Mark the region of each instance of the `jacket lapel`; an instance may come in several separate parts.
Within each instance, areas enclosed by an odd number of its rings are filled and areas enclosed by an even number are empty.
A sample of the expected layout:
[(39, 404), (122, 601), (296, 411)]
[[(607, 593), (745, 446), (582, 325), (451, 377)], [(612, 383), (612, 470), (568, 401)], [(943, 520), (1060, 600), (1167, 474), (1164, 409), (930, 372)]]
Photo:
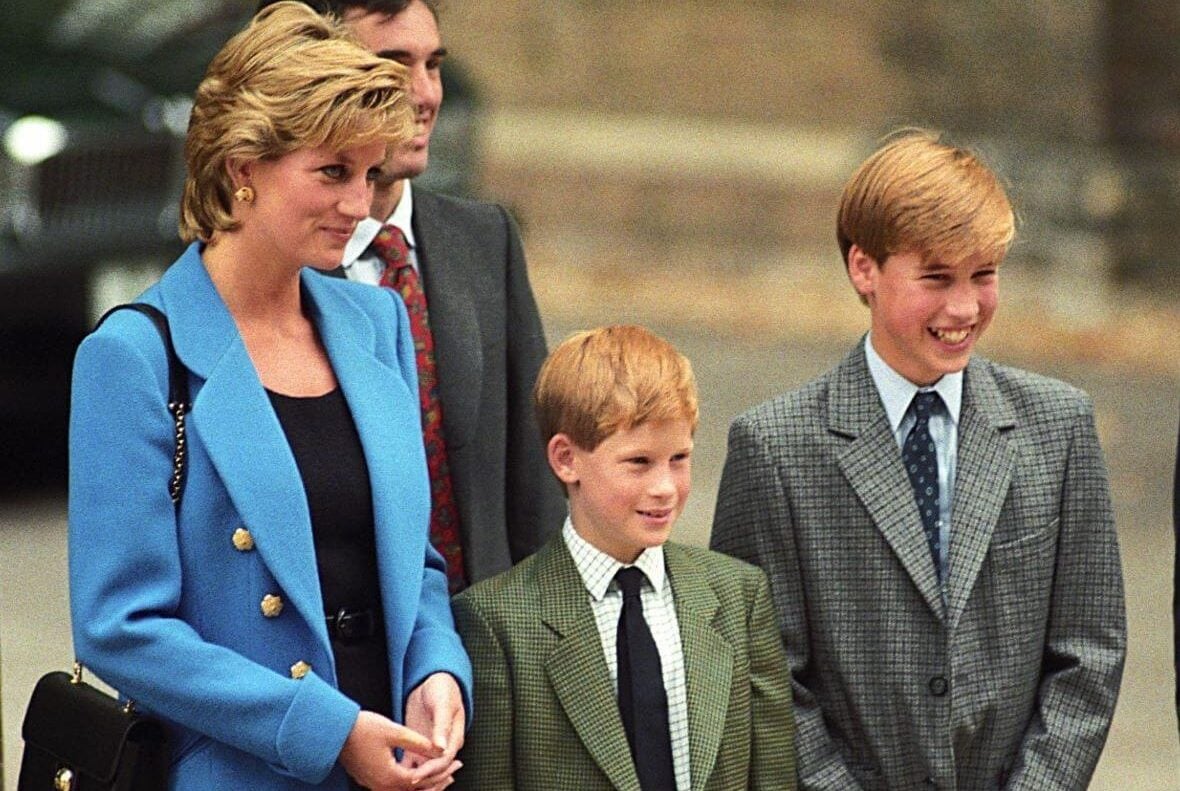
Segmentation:
[[(430, 507), (418, 402), (407, 386), (404, 374), (375, 357), (376, 332), (395, 333), (398, 326), (376, 327), (370, 317), (319, 273), (304, 269), (303, 284), (310, 315), (315, 322), (359, 434), (370, 478), (372, 493), (379, 568), (383, 586), (396, 586), (396, 590), (383, 590), (384, 601), (418, 601), (422, 579), (420, 571), (425, 550)], [(416, 611), (410, 607), (384, 607), (387, 634), (398, 653), (412, 632)], [(419, 569), (419, 573), (406, 575), (406, 569)]]
[(309, 513), (299, 472), (281, 427), (249, 357), (232, 318), (204, 268), (197, 245), (193, 243), (160, 282), (161, 299), (170, 324), (177, 355), (196, 379), (189, 423), (200, 438), (237, 511), (256, 538), (257, 550), (289, 601), (327, 645)]
[(665, 544), (665, 561), (675, 596), (675, 608), (681, 635), (686, 680), (689, 721), (689, 749), (692, 784), (694, 788), (705, 788), (716, 763), (727, 717), (729, 698), (732, 685), (733, 657), (732, 647), (714, 628), (713, 621), (721, 606), (715, 592), (707, 585), (705, 569), (675, 545)]
[(434, 196), (425, 191), (415, 190), (412, 222), (416, 241), (415, 255), (423, 275), (429, 315), (429, 323), (434, 340), (441, 401), (443, 406), (445, 436), (449, 448), (458, 448), (467, 445), (478, 429), (478, 397), (482, 390), (483, 365), (480, 331), (469, 277), (464, 274), (479, 267), (480, 262), (473, 259), (470, 246), (453, 244), (450, 231)]
[(559, 640), (546, 661), (547, 672), (555, 693), (566, 715), (587, 751), (617, 789), (624, 791), (641, 791), (603, 653), (602, 644), (580, 575), (561, 538), (556, 536), (538, 554), (536, 563), (543, 622), (558, 635)]
[(1008, 493), (1017, 459), (1017, 450), (1007, 435), (1016, 423), (1016, 414), (1000, 392), (985, 362), (972, 359), (965, 373), (964, 399), (960, 419), (952, 511), (952, 526), (949, 548), (948, 619), (953, 626), (964, 609), (987, 551), (1004, 502)]
[(835, 370), (829, 392), (829, 430), (848, 441), (837, 454), (837, 462), (848, 482), (936, 617), (942, 620), (945, 616), (937, 577), (910, 484), (901, 461), (900, 452), (865, 359), (862, 340)]

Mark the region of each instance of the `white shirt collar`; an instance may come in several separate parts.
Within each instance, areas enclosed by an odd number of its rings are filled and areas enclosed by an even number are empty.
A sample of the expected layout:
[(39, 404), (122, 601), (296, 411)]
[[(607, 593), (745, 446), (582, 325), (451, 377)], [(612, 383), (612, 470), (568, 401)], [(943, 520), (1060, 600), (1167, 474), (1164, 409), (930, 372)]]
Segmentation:
[(920, 390), (938, 392), (954, 425), (958, 424), (961, 406), (963, 375), (962, 371), (944, 375), (932, 386), (920, 388), (895, 371), (874, 349), (871, 334), (866, 337), (864, 346), (867, 365), (889, 419), (892, 431), (896, 433), (916, 393)]
[(605, 596), (618, 570), (628, 565), (639, 568), (648, 579), (655, 591), (662, 590), (665, 580), (665, 567), (662, 546), (650, 547), (644, 550), (633, 564), (624, 564), (590, 544), (575, 530), (571, 519), (567, 517), (563, 529), (562, 535), (587, 590), (595, 601), (601, 601)]
[[(370, 217), (366, 217), (360, 221), (345, 248), (342, 258), (342, 266), (348, 268), (365, 253), (384, 224)], [(408, 245), (412, 250), (416, 245), (412, 227), (412, 218), (413, 204), (411, 183), (410, 179), (405, 179), (401, 196), (393, 211), (385, 222), (399, 228), (405, 236)]]
[(387, 222), (399, 228), (403, 233), (409, 246), (412, 250), (416, 245), (412, 224), (413, 202), (411, 181), (405, 178), (401, 196)]

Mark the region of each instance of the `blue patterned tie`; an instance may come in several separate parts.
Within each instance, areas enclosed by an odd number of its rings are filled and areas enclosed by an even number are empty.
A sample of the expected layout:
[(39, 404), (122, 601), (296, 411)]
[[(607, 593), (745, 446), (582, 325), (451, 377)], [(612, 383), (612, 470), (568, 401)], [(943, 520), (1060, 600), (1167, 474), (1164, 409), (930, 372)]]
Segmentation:
[(935, 445), (929, 431), (929, 417), (944, 408), (938, 392), (917, 392), (909, 407), (916, 417), (916, 421), (902, 446), (902, 459), (913, 489), (917, 505), (940, 584), (942, 580), (941, 554), (939, 486), (938, 463)]

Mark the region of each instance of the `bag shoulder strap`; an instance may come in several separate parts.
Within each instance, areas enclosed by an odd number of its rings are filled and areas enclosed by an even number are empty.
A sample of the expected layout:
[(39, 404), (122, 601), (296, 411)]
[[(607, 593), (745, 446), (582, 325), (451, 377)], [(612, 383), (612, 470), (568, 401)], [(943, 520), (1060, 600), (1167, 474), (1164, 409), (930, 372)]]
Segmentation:
[(176, 354), (167, 317), (163, 312), (154, 306), (138, 302), (117, 305), (104, 313), (96, 325), (96, 329), (110, 316), (117, 311), (125, 309), (133, 310), (147, 316), (153, 323), (162, 339), (169, 371), (169, 391), (167, 409), (173, 416), (175, 428), (175, 445), (172, 476), (169, 485), (169, 490), (172, 501), (178, 508), (184, 487), (186, 452), (185, 427), (185, 416), (191, 407), (188, 383), (188, 373)]

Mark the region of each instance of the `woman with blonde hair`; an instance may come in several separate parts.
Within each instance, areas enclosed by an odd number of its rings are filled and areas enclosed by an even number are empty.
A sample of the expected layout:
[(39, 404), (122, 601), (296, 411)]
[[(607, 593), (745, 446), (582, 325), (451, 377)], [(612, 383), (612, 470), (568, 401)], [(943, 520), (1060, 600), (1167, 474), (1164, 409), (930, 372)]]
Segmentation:
[(170, 729), (171, 789), (440, 788), (450, 784), (470, 705), (471, 669), (451, 619), (443, 561), (427, 541), (430, 498), (419, 416), (414, 355), (405, 309), (395, 294), (319, 274), (337, 266), (355, 224), (366, 215), (387, 148), (409, 138), (413, 124), (401, 66), (365, 52), (342, 28), (299, 3), (282, 2), (265, 9), (215, 57), (196, 94), (186, 145), (187, 178), (182, 200), (181, 235), (191, 246), (139, 300), (164, 312), (192, 397), (184, 434), (183, 490), (176, 505), (170, 497), (176, 434), (168, 408), (168, 354), (156, 327), (137, 311), (118, 310), (82, 343), (74, 369), (70, 450), (70, 581), (75, 649), (80, 660)]

